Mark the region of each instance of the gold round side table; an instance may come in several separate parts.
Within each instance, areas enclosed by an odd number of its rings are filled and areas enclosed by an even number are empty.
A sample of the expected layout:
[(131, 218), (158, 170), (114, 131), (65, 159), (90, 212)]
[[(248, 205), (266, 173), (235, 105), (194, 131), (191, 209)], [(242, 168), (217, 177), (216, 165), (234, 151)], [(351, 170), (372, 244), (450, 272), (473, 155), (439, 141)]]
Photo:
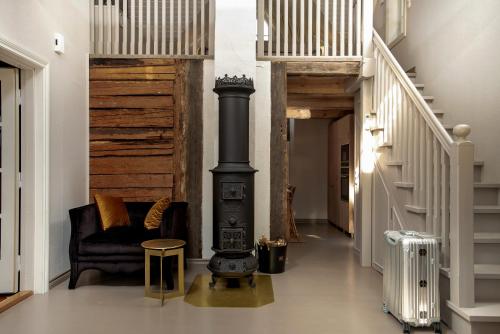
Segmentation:
[[(172, 298), (184, 295), (184, 250), (183, 248), (186, 243), (185, 241), (176, 239), (155, 239), (151, 240), (145, 241), (140, 245), (145, 249), (145, 297), (160, 299), (162, 306), (164, 303), (164, 298)], [(164, 293), (163, 284), (163, 258), (170, 256), (178, 256), (178, 290), (176, 291)], [(156, 256), (160, 257), (160, 292), (153, 292), (151, 288), (150, 275), (150, 256)]]

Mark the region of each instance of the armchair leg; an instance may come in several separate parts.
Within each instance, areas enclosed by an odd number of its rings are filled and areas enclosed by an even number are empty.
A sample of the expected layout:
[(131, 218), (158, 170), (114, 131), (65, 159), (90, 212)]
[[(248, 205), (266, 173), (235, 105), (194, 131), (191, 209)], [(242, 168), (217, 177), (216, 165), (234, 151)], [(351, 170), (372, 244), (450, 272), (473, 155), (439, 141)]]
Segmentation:
[(69, 279), (68, 289), (75, 289), (78, 278), (79, 278), (80, 272), (79, 272), (77, 263), (71, 263), (70, 280)]

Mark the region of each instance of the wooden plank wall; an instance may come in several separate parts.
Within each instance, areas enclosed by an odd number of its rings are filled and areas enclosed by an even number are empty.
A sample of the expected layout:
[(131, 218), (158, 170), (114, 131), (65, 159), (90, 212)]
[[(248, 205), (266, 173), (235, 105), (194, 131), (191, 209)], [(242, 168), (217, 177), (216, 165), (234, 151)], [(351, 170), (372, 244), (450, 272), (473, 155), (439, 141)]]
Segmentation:
[(94, 194), (98, 192), (121, 197), (126, 201), (155, 201), (162, 197), (168, 197), (176, 201), (188, 201), (188, 245), (187, 256), (192, 257), (201, 257), (201, 212), (202, 138), (203, 60), (146, 59), (111, 59), (95, 58), (90, 60), (90, 147), (90, 201), (93, 202)]
[(173, 199), (174, 179), (174, 115), (174, 87), (178, 65), (174, 60), (152, 59), (90, 59), (90, 147), (90, 201), (97, 192), (121, 197), (126, 201), (153, 201), (165, 196)]

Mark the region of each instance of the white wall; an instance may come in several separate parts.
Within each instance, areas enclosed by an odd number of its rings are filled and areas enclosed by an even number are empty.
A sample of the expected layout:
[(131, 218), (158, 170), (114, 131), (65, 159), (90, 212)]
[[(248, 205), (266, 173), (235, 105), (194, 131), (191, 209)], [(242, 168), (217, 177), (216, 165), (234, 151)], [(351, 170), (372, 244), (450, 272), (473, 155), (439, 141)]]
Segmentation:
[[(214, 60), (204, 60), (203, 146), (203, 171), (202, 234), (202, 257), (206, 259), (212, 257), (212, 225), (213, 214), (212, 207), (212, 174), (208, 171), (217, 165), (218, 155), (218, 102), (216, 94), (212, 91), (216, 78), (227, 74), (231, 76), (244, 74), (248, 77), (253, 78), (256, 93), (251, 96), (250, 105), (249, 133), (250, 133), (249, 151), (250, 165), (259, 170), (255, 176), (255, 195), (257, 199), (255, 206), (255, 238), (263, 234), (269, 236), (270, 214), (270, 146), (270, 62), (256, 62), (256, 47), (255, 42), (257, 29), (256, 18), (256, 1), (218, 0), (216, 5), (215, 42), (215, 49)], [(255, 136), (258, 128), (259, 135)]]
[[(445, 123), (451, 125), (465, 123), (472, 126), (471, 140), (476, 144), (476, 158), (485, 162), (483, 181), (500, 181), (500, 157), (497, 144), (500, 134), (497, 129), (499, 111), (500, 67), (495, 64), (495, 57), (500, 51), (498, 40), (500, 33), (500, 1), (494, 0), (473, 1), (463, 0), (414, 0), (408, 12), (407, 37), (391, 50), (405, 70), (416, 65), (418, 81), (425, 84), (425, 93), (436, 97), (436, 107), (445, 111)], [(377, 5), (375, 19), (377, 30), (383, 29), (383, 10)]]
[[(68, 249), (70, 230), (68, 210), (73, 207), (85, 204), (87, 199), (88, 154), (87, 150), (88, 136), (88, 121), (86, 88), (87, 84), (86, 72), (89, 41), (88, 34), (88, 2), (79, 0), (48, 0), (44, 1), (28, 0), (18, 1), (0, 0), (0, 34), (7, 40), (28, 50), (49, 61), (50, 65), (50, 196), (49, 200), (50, 212), (50, 243), (49, 278), (53, 278), (69, 269)], [(53, 35), (56, 31), (65, 35), (66, 53), (59, 56), (52, 51)]]
[(294, 210), (296, 215), (296, 219), (327, 219), (327, 200), (328, 178), (327, 172), (328, 164), (328, 125), (331, 120), (325, 119), (309, 119), (307, 120), (294, 120), (293, 133), (290, 143), (289, 150), (289, 180), (290, 184), (296, 186), (296, 190), (293, 205)]

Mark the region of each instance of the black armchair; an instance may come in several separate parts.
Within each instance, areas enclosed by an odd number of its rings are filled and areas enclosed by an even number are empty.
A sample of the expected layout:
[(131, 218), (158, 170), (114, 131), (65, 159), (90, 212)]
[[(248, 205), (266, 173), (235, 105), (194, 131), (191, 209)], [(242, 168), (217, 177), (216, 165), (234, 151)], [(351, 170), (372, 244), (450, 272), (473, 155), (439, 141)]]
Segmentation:
[(143, 224), (146, 215), (154, 203), (148, 202), (125, 202), (130, 217), (131, 225), (126, 227), (117, 227), (103, 231), (101, 225), (98, 212), (95, 204), (91, 204), (70, 210), (71, 230), (71, 236), (69, 250), (71, 268), (69, 285), (69, 289), (74, 289), (80, 274), (86, 269), (96, 269), (111, 273), (131, 273), (144, 269), (144, 250), (140, 245), (143, 241), (160, 238), (171, 238), (187, 240), (187, 228), (186, 224), (187, 202), (172, 202), (169, 207), (165, 210), (160, 228), (149, 230), (145, 229)]

